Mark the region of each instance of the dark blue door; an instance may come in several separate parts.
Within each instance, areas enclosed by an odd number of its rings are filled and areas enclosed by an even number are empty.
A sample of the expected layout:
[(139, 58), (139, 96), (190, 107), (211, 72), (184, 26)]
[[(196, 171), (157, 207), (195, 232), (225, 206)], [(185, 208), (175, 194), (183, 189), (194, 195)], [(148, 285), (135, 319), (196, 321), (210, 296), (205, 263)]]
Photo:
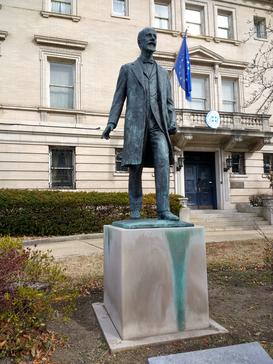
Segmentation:
[(215, 177), (215, 158), (214, 153), (206, 153), (188, 152), (184, 152), (185, 168), (185, 195), (188, 199), (188, 203), (189, 207), (197, 209), (211, 209), (216, 208), (216, 200)]

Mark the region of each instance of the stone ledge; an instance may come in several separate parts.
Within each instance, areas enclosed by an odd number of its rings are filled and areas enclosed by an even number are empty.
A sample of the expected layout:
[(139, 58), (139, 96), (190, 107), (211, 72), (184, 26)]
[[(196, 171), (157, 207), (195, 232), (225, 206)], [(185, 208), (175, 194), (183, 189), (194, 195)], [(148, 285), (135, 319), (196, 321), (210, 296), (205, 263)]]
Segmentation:
[(211, 318), (209, 322), (210, 326), (206, 329), (192, 330), (185, 331), (156, 336), (147, 337), (139, 339), (122, 340), (112, 322), (103, 304), (104, 303), (93, 303), (92, 306), (94, 310), (95, 314), (104, 336), (110, 349), (111, 353), (132, 349), (143, 346), (153, 345), (166, 343), (189, 339), (202, 337), (214, 335), (221, 335), (229, 333), (224, 327), (220, 325)]
[(54, 37), (39, 35), (34, 35), (34, 39), (38, 45), (47, 45), (60, 47), (71, 48), (82, 50), (85, 50), (88, 44), (88, 42), (84, 41), (70, 39)]
[(42, 11), (40, 12), (41, 16), (42, 16), (46, 18), (53, 17), (65, 19), (71, 20), (75, 22), (79, 22), (81, 19), (81, 17), (76, 15), (70, 14), (66, 14), (58, 13), (47, 11)]

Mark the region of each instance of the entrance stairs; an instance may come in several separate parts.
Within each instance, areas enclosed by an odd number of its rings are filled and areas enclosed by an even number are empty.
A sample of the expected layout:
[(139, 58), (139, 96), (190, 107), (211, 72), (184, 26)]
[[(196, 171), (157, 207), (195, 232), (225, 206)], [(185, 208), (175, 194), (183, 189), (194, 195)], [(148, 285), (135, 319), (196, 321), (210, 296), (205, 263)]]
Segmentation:
[(252, 232), (250, 231), (262, 232), (267, 235), (268, 234), (273, 235), (273, 225), (270, 225), (268, 221), (261, 216), (254, 212), (239, 212), (236, 210), (211, 210), (190, 210), (190, 221), (196, 225), (203, 226), (206, 232), (222, 232), (227, 234), (229, 232), (234, 232), (235, 235), (238, 230), (238, 235), (244, 232)]

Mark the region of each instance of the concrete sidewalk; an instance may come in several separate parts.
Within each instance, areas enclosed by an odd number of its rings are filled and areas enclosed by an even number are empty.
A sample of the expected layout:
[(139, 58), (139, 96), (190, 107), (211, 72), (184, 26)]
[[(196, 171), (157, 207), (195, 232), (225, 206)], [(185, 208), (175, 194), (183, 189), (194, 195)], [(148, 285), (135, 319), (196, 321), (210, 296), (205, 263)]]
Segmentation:
[[(57, 237), (43, 238), (32, 240), (28, 240), (24, 241), (24, 245), (32, 248), (36, 248), (42, 251), (50, 250), (56, 259), (62, 259), (71, 256), (89, 256), (95, 254), (103, 254), (103, 234), (84, 234), (80, 235)], [(256, 230), (250, 231), (225, 231), (209, 232), (205, 233), (205, 237), (206, 243), (212, 243), (217, 242), (256, 239), (263, 239), (262, 235)], [(269, 238), (273, 238), (272, 232), (268, 236)]]

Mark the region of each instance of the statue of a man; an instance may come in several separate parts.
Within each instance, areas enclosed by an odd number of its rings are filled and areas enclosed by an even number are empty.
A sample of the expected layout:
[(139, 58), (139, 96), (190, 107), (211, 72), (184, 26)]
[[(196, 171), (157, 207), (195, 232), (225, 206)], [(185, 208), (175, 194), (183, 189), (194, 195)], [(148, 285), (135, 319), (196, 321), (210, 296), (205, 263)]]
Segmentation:
[(169, 169), (174, 160), (170, 138), (170, 135), (176, 133), (176, 117), (171, 92), (171, 87), (168, 72), (156, 63), (153, 58), (157, 42), (157, 34), (153, 28), (144, 28), (138, 35), (137, 39), (141, 54), (135, 62), (123, 65), (120, 71), (107, 126), (102, 134), (102, 138), (109, 139), (110, 132), (116, 127), (122, 110), (125, 99), (127, 99), (124, 132), (124, 146), (122, 154), (122, 166), (129, 166), (129, 196), (131, 215), (131, 219), (139, 219), (142, 205), (142, 182), (141, 178), (143, 167), (154, 167), (155, 175), (157, 215), (159, 219), (170, 220), (180, 220), (177, 216), (170, 212), (169, 201)]

